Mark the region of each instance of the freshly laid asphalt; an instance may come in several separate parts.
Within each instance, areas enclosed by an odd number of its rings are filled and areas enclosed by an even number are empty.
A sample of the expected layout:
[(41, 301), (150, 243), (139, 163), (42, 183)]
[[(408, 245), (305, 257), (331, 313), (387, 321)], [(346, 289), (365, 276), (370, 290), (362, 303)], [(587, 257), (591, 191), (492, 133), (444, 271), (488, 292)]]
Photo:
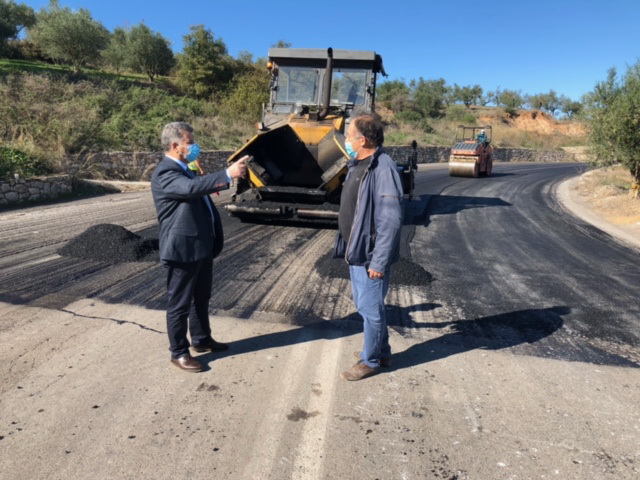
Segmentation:
[[(361, 321), (353, 308), (344, 262), (330, 258), (335, 231), (307, 226), (301, 228), (243, 223), (224, 214), (225, 249), (215, 263), (211, 310), (215, 338), (231, 343), (228, 353), (199, 355), (207, 371), (188, 375), (169, 364), (164, 319), (165, 272), (152, 256), (157, 229), (150, 192), (120, 194), (0, 212), (0, 459), (4, 478), (175, 478), (176, 471), (192, 478), (268, 479), (445, 478), (450, 480), (500, 478), (632, 479), (640, 475), (640, 305), (640, 249), (617, 239), (570, 213), (557, 195), (559, 184), (584, 170), (582, 164), (498, 164), (490, 178), (450, 178), (444, 165), (420, 166), (414, 199), (406, 204), (400, 263), (396, 266), (387, 306), (394, 365), (363, 382), (347, 383), (338, 374), (353, 363), (353, 352), (361, 348)], [(228, 201), (228, 193), (214, 198), (217, 203)]]

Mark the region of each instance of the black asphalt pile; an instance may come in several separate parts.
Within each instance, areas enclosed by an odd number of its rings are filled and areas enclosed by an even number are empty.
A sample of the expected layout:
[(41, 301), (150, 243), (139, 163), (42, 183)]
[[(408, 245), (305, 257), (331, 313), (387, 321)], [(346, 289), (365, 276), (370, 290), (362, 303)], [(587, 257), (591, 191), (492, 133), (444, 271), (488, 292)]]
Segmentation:
[[(433, 278), (431, 274), (419, 265), (405, 258), (401, 258), (393, 267), (390, 281), (392, 285), (404, 285), (421, 286), (430, 284)], [(348, 267), (344, 259), (340, 259), (332, 258), (332, 252), (329, 252), (316, 261), (315, 267), (320, 275), (332, 278), (341, 278), (350, 279)]]
[(86, 231), (70, 240), (65, 246), (57, 251), (61, 255), (110, 263), (135, 262), (150, 262), (159, 260), (158, 249), (158, 239), (145, 238), (132, 232), (121, 226), (110, 224), (100, 224), (88, 228)]

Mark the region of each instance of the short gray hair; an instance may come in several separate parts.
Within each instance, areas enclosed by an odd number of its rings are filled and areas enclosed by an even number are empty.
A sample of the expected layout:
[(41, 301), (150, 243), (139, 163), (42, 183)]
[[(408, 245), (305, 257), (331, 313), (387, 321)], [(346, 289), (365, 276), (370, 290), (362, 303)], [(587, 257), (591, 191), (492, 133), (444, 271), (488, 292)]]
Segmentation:
[(166, 125), (163, 129), (161, 136), (161, 144), (164, 152), (171, 150), (171, 144), (174, 142), (180, 143), (183, 139), (184, 133), (193, 133), (193, 127), (189, 124), (185, 122), (173, 122)]

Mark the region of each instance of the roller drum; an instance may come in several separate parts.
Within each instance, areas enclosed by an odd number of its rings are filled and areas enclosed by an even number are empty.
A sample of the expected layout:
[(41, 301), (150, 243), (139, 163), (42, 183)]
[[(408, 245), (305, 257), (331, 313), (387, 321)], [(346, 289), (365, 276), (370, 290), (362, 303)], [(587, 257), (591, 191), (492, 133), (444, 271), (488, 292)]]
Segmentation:
[(475, 178), (478, 177), (479, 171), (479, 167), (476, 161), (463, 162), (459, 161), (449, 161), (449, 175), (452, 176), (467, 177), (471, 177)]

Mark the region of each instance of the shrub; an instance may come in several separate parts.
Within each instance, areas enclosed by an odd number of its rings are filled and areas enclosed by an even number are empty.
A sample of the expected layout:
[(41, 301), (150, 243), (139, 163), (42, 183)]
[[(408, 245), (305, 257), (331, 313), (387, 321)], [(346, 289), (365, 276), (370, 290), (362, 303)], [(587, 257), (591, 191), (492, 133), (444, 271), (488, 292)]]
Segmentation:
[[(234, 84), (230, 98), (222, 97), (217, 102), (201, 100), (176, 94), (169, 89), (145, 86), (130, 81), (91, 77), (80, 81), (71, 81), (68, 76), (21, 73), (0, 75), (0, 117), (0, 141), (18, 148), (33, 158), (45, 158), (64, 171), (66, 158), (71, 154), (87, 155), (99, 151), (159, 151), (160, 133), (164, 125), (172, 121), (185, 121), (193, 124), (197, 140), (204, 149), (236, 148), (255, 134), (255, 123), (260, 117), (259, 112), (263, 89), (247, 75)], [(233, 106), (238, 105), (242, 98), (246, 100), (242, 114), (234, 114)]]
[(30, 177), (47, 173), (50, 171), (44, 164), (37, 160), (31, 158), (25, 153), (19, 150), (5, 146), (0, 146), (0, 178), (7, 179), (12, 179), (16, 173), (22, 177)]
[(237, 76), (231, 86), (230, 90), (221, 100), (220, 112), (225, 118), (234, 119), (241, 119), (254, 124), (261, 119), (262, 111), (262, 105), (269, 101), (269, 76), (265, 69), (261, 69), (257, 67), (252, 67), (245, 73)]
[(476, 117), (466, 108), (460, 105), (454, 105), (447, 110), (446, 117), (447, 120), (463, 123), (467, 125), (476, 125)]

